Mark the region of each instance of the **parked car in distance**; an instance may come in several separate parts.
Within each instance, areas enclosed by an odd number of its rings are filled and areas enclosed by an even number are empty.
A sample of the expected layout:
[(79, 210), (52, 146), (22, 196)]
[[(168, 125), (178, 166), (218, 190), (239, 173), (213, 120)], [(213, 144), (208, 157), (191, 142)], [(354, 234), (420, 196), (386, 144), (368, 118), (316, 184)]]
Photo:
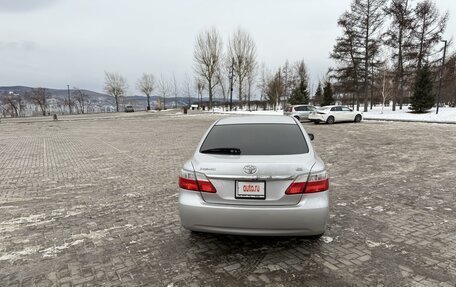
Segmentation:
[(336, 122), (349, 122), (351, 121), (356, 122), (360, 122), (362, 119), (362, 113), (351, 109), (345, 106), (324, 106), (311, 113), (308, 118), (311, 122), (318, 123), (322, 122), (332, 124)]
[(284, 109), (283, 114), (286, 116), (290, 116), (294, 117), (300, 121), (308, 120), (308, 117), (311, 112), (315, 111), (316, 107), (309, 105), (291, 105), (293, 106), (288, 106)]
[(270, 236), (312, 236), (316, 239), (325, 232), (329, 211), (329, 179), (323, 162), (312, 147), (311, 138), (297, 119), (286, 116), (252, 116), (250, 117), (231, 117), (222, 119), (214, 123), (203, 137), (191, 159), (184, 164), (179, 179), (179, 196), (178, 203), (180, 219), (183, 227), (192, 231), (245, 235)]
[(125, 112), (134, 112), (134, 109), (132, 105), (126, 105), (125, 108)]

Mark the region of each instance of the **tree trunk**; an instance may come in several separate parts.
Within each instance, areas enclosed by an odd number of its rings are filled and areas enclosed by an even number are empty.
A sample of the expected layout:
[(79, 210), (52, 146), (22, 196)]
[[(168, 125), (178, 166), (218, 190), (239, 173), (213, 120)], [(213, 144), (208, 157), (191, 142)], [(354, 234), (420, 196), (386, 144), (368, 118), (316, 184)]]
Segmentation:
[(147, 94), (147, 109), (149, 112), (150, 108), (150, 96), (151, 95)]
[(402, 27), (401, 30), (399, 32), (399, 53), (398, 57), (399, 64), (398, 62), (399, 68), (399, 73), (398, 77), (399, 83), (399, 106), (400, 110), (402, 110), (403, 98), (403, 79), (404, 75), (403, 66), (402, 44), (403, 38), (403, 34)]
[(213, 89), (211, 80), (209, 80), (208, 83), (208, 87), (209, 99), (209, 103), (208, 110), (211, 110), (212, 108), (212, 101), (213, 93), (212, 89)]
[(242, 109), (244, 105), (243, 104), (242, 89), (242, 82), (243, 82), (240, 78), (239, 81), (239, 85), (238, 89), (239, 97), (239, 104), (241, 109)]

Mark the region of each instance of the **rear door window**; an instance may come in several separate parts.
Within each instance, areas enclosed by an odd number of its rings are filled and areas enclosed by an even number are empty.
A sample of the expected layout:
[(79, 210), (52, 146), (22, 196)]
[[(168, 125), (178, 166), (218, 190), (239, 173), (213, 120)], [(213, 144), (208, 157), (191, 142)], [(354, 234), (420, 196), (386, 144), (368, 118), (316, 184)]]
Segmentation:
[(308, 145), (302, 132), (298, 125), (294, 124), (235, 124), (233, 125), (215, 125), (208, 134), (201, 147), (200, 152), (209, 150), (229, 148), (240, 149), (240, 155), (280, 155), (303, 154), (309, 152)]

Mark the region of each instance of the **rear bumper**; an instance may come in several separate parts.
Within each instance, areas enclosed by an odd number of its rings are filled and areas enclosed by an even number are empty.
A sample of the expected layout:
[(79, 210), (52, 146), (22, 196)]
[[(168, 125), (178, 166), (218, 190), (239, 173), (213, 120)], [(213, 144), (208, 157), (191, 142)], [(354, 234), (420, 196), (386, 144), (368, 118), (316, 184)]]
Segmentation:
[(297, 205), (289, 206), (253, 206), (233, 205), (211, 204), (204, 201), (199, 193), (185, 190), (180, 190), (179, 197), (179, 210), (181, 222), (184, 228), (195, 231), (242, 235), (271, 236), (308, 236), (321, 234), (325, 232), (329, 212), (328, 191), (319, 193), (304, 195), (302, 199)]
[(314, 115), (310, 114), (308, 117), (309, 120), (313, 122), (325, 122), (326, 120), (325, 116), (323, 115), (319, 115), (321, 114)]

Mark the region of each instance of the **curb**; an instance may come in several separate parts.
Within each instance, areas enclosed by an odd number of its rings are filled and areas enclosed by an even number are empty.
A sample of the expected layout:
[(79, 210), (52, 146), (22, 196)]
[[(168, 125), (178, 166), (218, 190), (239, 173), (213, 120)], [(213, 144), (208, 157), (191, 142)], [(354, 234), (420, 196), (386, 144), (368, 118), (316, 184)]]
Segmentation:
[(453, 121), (438, 122), (434, 121), (422, 120), (416, 120), (398, 119), (383, 119), (367, 118), (363, 118), (363, 120), (370, 121), (377, 121), (396, 122), (401, 122), (420, 123), (425, 123), (444, 124), (456, 124), (456, 121), (452, 122)]

